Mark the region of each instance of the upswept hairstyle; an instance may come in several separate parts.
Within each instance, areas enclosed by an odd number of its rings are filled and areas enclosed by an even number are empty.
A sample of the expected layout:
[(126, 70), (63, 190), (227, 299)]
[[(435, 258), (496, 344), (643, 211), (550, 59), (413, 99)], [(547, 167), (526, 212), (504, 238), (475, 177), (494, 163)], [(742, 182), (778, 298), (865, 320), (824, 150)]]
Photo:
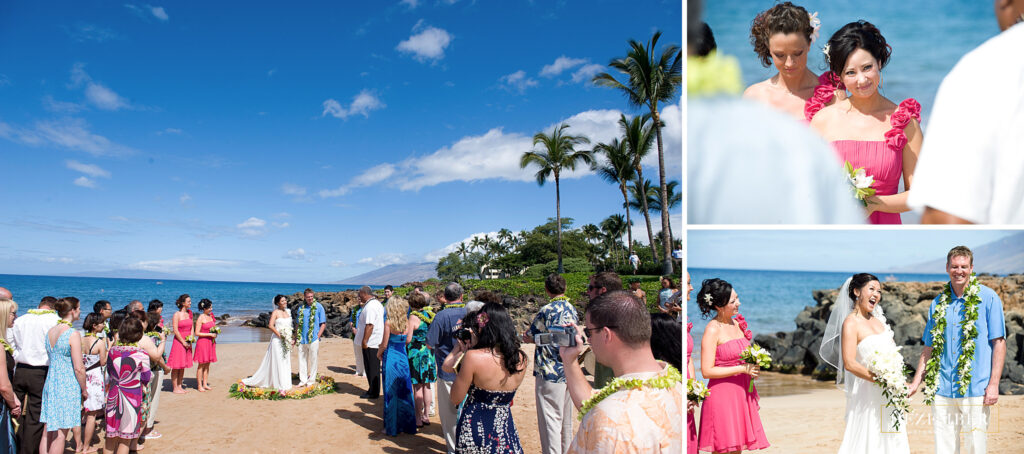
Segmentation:
[(100, 314), (95, 312), (87, 315), (82, 323), (82, 327), (84, 331), (88, 333), (94, 331), (98, 325), (102, 329), (104, 317)]
[(184, 307), (184, 303), (186, 299), (190, 298), (190, 295), (186, 294), (182, 294), (177, 298), (176, 302), (176, 306), (180, 309)]
[(476, 349), (490, 349), (497, 350), (502, 356), (502, 366), (511, 375), (522, 371), (526, 366), (527, 355), (520, 347), (520, 339), (516, 332), (515, 326), (507, 310), (499, 304), (491, 303), (486, 303), (480, 310), (469, 314), (462, 321), (462, 326), (470, 328), (477, 334), (477, 343), (471, 348)]
[(202, 298), (198, 304), (198, 308), (200, 311), (204, 311), (209, 308), (212, 307), (212, 301), (206, 298)]
[(79, 307), (79, 300), (74, 297), (66, 297), (62, 298), (55, 303), (54, 308), (60, 318), (64, 318), (67, 314)]
[(875, 275), (868, 273), (859, 273), (852, 276), (851, 282), (848, 288), (848, 295), (852, 301), (856, 304), (857, 297), (854, 290), (859, 290), (866, 286), (870, 282), (879, 280)]
[(888, 63), (892, 50), (876, 26), (863, 20), (859, 20), (845, 25), (833, 34), (827, 45), (828, 52), (827, 57), (830, 71), (841, 77), (849, 55), (858, 49), (863, 49), (871, 54), (878, 62), (878, 70), (883, 69)]
[(711, 313), (728, 304), (733, 290), (732, 285), (726, 281), (716, 278), (703, 280), (700, 290), (697, 295), (697, 303), (703, 319), (711, 318)]
[(814, 30), (810, 22), (809, 14), (805, 8), (786, 1), (760, 13), (753, 19), (750, 32), (750, 41), (763, 66), (767, 67), (771, 66), (771, 55), (768, 42), (770, 37), (778, 33), (786, 34), (795, 33), (803, 35), (809, 44)]

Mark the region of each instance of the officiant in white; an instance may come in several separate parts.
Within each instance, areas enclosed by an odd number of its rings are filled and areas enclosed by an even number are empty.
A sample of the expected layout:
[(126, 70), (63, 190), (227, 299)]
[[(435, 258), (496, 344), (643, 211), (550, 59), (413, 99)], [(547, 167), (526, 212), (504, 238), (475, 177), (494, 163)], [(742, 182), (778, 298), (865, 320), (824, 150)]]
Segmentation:
[[(1004, 314), (1001, 300), (991, 288), (979, 284), (973, 273), (973, 254), (966, 246), (957, 246), (948, 252), (946, 266), (950, 280), (931, 304), (923, 338), (924, 346), (910, 390), (911, 395), (921, 387), (926, 404), (932, 405), (932, 420), (937, 454), (958, 454), (962, 443), (966, 454), (985, 454), (991, 406), (998, 402), (1000, 380), (1006, 355)], [(965, 434), (961, 444), (960, 433)]]

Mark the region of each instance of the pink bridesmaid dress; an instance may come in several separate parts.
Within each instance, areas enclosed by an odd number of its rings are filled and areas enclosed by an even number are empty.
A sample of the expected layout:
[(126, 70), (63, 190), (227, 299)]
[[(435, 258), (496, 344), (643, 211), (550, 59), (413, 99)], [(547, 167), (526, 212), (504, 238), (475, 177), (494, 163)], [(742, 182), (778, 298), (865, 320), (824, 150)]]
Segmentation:
[[(171, 351), (169, 355), (167, 364), (170, 369), (183, 369), (191, 367), (193, 363), (193, 354), (191, 346), (187, 347), (179, 341), (177, 337), (172, 335), (173, 339)], [(184, 338), (189, 336), (193, 322), (193, 317), (190, 311), (189, 316), (180, 320), (178, 324), (178, 329)]]
[[(210, 337), (198, 337), (195, 346), (194, 361), (200, 364), (217, 362), (216, 349), (216, 345)], [(209, 333), (211, 328), (216, 324), (216, 320), (211, 320), (211, 321), (204, 323), (200, 326), (199, 332), (204, 334)]]
[[(759, 398), (756, 388), (751, 393), (747, 392), (751, 377), (746, 374), (739, 374), (724, 378), (710, 379), (708, 383), (709, 394), (702, 404), (698, 444), (700, 451), (727, 452), (742, 450), (757, 450), (770, 447), (759, 417)], [(728, 367), (742, 365), (741, 352), (750, 345), (747, 338), (739, 338), (717, 345), (715, 359), (715, 367)], [(746, 323), (739, 317), (741, 329), (751, 338), (750, 332), (745, 329)]]
[[(694, 415), (687, 411), (687, 427), (688, 431), (687, 450), (688, 454), (698, 454), (698, 449), (697, 430)], [(690, 370), (689, 365), (692, 360), (691, 357), (694, 346), (694, 342), (691, 333), (693, 324), (688, 322), (687, 327), (686, 362), (686, 379), (696, 378), (690, 375)]]

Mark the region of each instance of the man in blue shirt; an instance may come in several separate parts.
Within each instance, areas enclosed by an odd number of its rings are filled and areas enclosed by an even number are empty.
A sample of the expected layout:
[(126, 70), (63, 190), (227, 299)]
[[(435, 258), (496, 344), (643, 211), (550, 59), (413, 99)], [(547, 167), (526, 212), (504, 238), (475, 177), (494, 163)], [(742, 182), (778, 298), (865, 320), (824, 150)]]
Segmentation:
[[(460, 284), (453, 282), (447, 285), (444, 290), (444, 297), (447, 302), (442, 310), (435, 317), (428, 330), (427, 343), (434, 352), (436, 361), (439, 366), (453, 349), (456, 341), (454, 335), (456, 330), (461, 327), (461, 321), (466, 315), (465, 304), (462, 304), (463, 290)], [(436, 403), (445, 439), (448, 453), (454, 453), (456, 444), (455, 433), (457, 421), (456, 408), (451, 402), (450, 393), (456, 375), (444, 371), (438, 366), (437, 397)]]
[[(932, 412), (936, 454), (960, 452), (960, 433), (965, 433), (966, 453), (986, 453), (987, 434), (990, 409), (998, 400), (1000, 379), (1006, 354), (1005, 335), (1005, 324), (1001, 299), (991, 288), (973, 282), (973, 254), (966, 246), (956, 246), (948, 253), (946, 266), (951, 293), (948, 297), (944, 291), (932, 301), (923, 338), (924, 347), (910, 389), (911, 396), (921, 387), (927, 361), (932, 358), (935, 342), (932, 331), (939, 317), (936, 313), (937, 306), (946, 304), (944, 317), (946, 324), (942, 337), (943, 344), (939, 359), (939, 366)], [(967, 314), (966, 309), (973, 292), (977, 294), (977, 310), (975, 347), (974, 354), (970, 361), (970, 382), (964, 393), (958, 383), (963, 372), (956, 366), (964, 347), (961, 322)]]
[(299, 387), (315, 383), (317, 378), (319, 340), (326, 328), (326, 319), (323, 305), (314, 300), (314, 291), (308, 287), (304, 292), (304, 304), (297, 308), (297, 317), (294, 323), (298, 326), (299, 340), (298, 356), (299, 368)]

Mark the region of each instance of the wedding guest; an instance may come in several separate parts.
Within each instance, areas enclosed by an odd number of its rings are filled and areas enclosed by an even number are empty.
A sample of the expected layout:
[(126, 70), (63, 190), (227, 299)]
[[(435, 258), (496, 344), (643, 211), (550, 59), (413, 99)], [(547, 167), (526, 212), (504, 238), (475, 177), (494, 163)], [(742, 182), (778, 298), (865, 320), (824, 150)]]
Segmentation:
[(365, 376), (365, 367), (363, 362), (361, 341), (363, 334), (363, 326), (360, 320), (359, 314), (363, 307), (361, 298), (356, 297), (357, 304), (350, 308), (350, 314), (351, 324), (353, 328), (353, 349), (355, 360), (355, 376)]
[[(159, 322), (157, 326), (162, 330), (164, 325), (162, 317), (162, 313), (164, 304), (158, 299), (154, 299), (149, 302), (147, 309), (147, 312), (152, 313), (156, 313), (159, 318)], [(149, 326), (150, 331), (154, 331), (158, 330), (153, 326)]]
[[(698, 454), (697, 442), (697, 429), (694, 417), (694, 412), (698, 405), (695, 401), (688, 400), (687, 405), (687, 440), (688, 454)], [(694, 346), (694, 341), (691, 332), (693, 326), (692, 322), (687, 322), (686, 361), (687, 365), (686, 374), (686, 379), (696, 379), (695, 368), (693, 363), (692, 354)], [(690, 295), (693, 289), (691, 282), (691, 275), (685, 270), (686, 284), (687, 288), (686, 297), (687, 302), (691, 301)]]
[(127, 313), (119, 311), (111, 312), (111, 316), (107, 321), (107, 332), (106, 339), (108, 348), (114, 344), (117, 340), (117, 331), (123, 321), (127, 317)]
[[(138, 320), (142, 325), (142, 329), (144, 333), (137, 343), (137, 346), (143, 350), (150, 358), (150, 370), (154, 373), (159, 369), (163, 368), (169, 371), (163, 361), (162, 352), (153, 341), (148, 331), (149, 325), (149, 313), (138, 310), (133, 310), (128, 314), (128, 318)], [(144, 442), (145, 428), (149, 421), (151, 405), (154, 394), (149, 392), (150, 388), (148, 384), (142, 387), (143, 393), (143, 398), (141, 406), (141, 420), (144, 426), (138, 440), (139, 445)]]
[(136, 310), (140, 311), (144, 310), (143, 303), (139, 300), (135, 299), (137, 300), (132, 300), (125, 308), (126, 312), (131, 312)]
[[(999, 401), (999, 384), (1006, 358), (1006, 330), (1002, 301), (993, 289), (978, 283), (973, 267), (973, 252), (965, 246), (956, 246), (947, 253), (946, 271), (950, 279), (940, 294), (932, 301), (923, 337), (924, 346), (910, 388), (912, 396), (922, 385), (926, 403), (931, 404), (936, 454), (960, 453), (962, 442), (966, 452), (985, 453), (987, 448), (987, 434), (992, 406)], [(975, 338), (966, 340), (961, 325), (973, 322)], [(965, 346), (968, 340), (972, 341), (973, 350)], [(936, 373), (926, 372), (938, 365)], [(961, 432), (965, 434), (963, 442), (959, 439)]]
[[(615, 272), (605, 271), (596, 274), (590, 277), (590, 281), (586, 293), (589, 301), (593, 301), (601, 295), (610, 291), (621, 290), (623, 289), (621, 278)], [(614, 377), (613, 369), (595, 360), (594, 381), (594, 385), (600, 388), (608, 384)]]
[(705, 329), (702, 340), (701, 355), (701, 366), (702, 376), (709, 380), (707, 386), (710, 393), (702, 404), (698, 442), (698, 448), (703, 451), (721, 452), (764, 449), (770, 446), (763, 429), (758, 412), (760, 399), (756, 389), (748, 393), (750, 381), (759, 375), (759, 368), (755, 365), (745, 363), (741, 357), (741, 352), (750, 345), (752, 334), (746, 327), (746, 323), (739, 314), (740, 300), (730, 283), (720, 279), (706, 279), (697, 295), (697, 302), (703, 318), (714, 316)]
[(13, 383), (14, 391), (19, 402), (24, 402), (21, 415), (18, 419), (19, 429), (15, 435), (19, 453), (26, 454), (38, 452), (44, 428), (39, 419), (43, 389), (50, 363), (48, 352), (47, 337), (49, 330), (57, 325), (60, 318), (53, 308), (58, 300), (50, 295), (42, 298), (37, 308), (16, 319), (12, 328), (11, 339), (14, 350), (13, 356), (16, 364)]
[(683, 438), (682, 420), (683, 394), (680, 372), (675, 368), (654, 358), (650, 345), (651, 329), (650, 315), (645, 305), (629, 292), (620, 290), (606, 293), (590, 303), (585, 314), (584, 325), (578, 329), (575, 347), (560, 347), (560, 356), (565, 365), (566, 380), (574, 400), (590, 399), (593, 393), (576, 359), (584, 348), (583, 335), (587, 336), (597, 360), (611, 366), (618, 379), (643, 381), (644, 387), (621, 386), (597, 395), (599, 400), (588, 405), (568, 453), (583, 453), (633, 452), (640, 453), (681, 453)]
[(668, 303), (672, 296), (677, 291), (678, 286), (672, 276), (664, 276), (660, 279), (661, 287), (658, 296), (658, 309), (663, 313), (671, 313)]
[(11, 292), (7, 288), (1, 287), (0, 288), (0, 299), (9, 299), (9, 300), (13, 299), (13, 296)]
[(92, 443), (92, 439), (95, 432), (97, 417), (101, 417), (104, 409), (106, 396), (104, 390), (105, 385), (103, 368), (106, 364), (107, 354), (107, 344), (105, 339), (100, 337), (104, 330), (103, 315), (95, 312), (87, 315), (82, 324), (82, 330), (85, 334), (82, 340), (83, 362), (85, 369), (88, 398), (83, 402), (84, 412), (84, 427), (75, 427), (73, 431), (75, 440), (76, 452), (94, 452), (100, 448), (87, 449)]
[(434, 313), (429, 309), (427, 298), (424, 293), (412, 293), (408, 299), (411, 310), (406, 330), (407, 353), (409, 358), (409, 366), (415, 404), (417, 427), (430, 424), (429, 417), (429, 409), (432, 403), (432, 395), (430, 387), (437, 379), (435, 358), (427, 342), (429, 327), (435, 317)]
[(40, 416), (40, 422), (46, 425), (46, 433), (38, 445), (40, 453), (63, 454), (69, 429), (81, 426), (82, 401), (88, 399), (82, 351), (82, 340), (80, 334), (72, 328), (72, 323), (80, 317), (79, 301), (73, 297), (66, 297), (57, 301), (54, 306), (60, 321), (47, 333), (46, 342), (47, 352), (50, 362), (42, 394)]
[(104, 329), (99, 333), (100, 338), (107, 339), (110, 335), (110, 331), (109, 320), (112, 315), (112, 308), (110, 302), (106, 300), (99, 300), (94, 303), (92, 314), (93, 313), (100, 315), (103, 321)]
[(193, 359), (197, 364), (197, 390), (201, 392), (212, 389), (209, 385), (209, 376), (210, 364), (217, 361), (216, 348), (216, 341), (217, 333), (212, 333), (211, 329), (216, 326), (216, 320), (213, 316), (213, 309), (211, 300), (205, 298), (199, 301), (198, 307), (201, 313), (196, 317), (194, 331), (197, 338)]
[(307, 288), (304, 292), (304, 304), (297, 308), (297, 323), (299, 328), (298, 341), (299, 385), (300, 387), (316, 383), (318, 370), (318, 352), (321, 338), (326, 327), (325, 307), (315, 300), (313, 289)]
[(382, 301), (382, 305), (386, 305), (387, 303), (394, 294), (393, 286), (389, 285), (385, 285), (384, 290), (383, 289), (385, 297), (383, 303)]
[[(445, 306), (435, 317), (428, 330), (427, 343), (433, 350), (437, 364), (441, 364), (455, 348), (455, 332), (461, 325), (462, 318), (466, 316), (466, 310), (462, 302), (463, 292), (462, 286), (454, 281), (445, 286), (443, 295)], [(448, 454), (456, 453), (456, 404), (452, 402), (452, 389), (456, 374), (442, 369), (438, 371), (437, 392), (437, 409), (445, 439)]]
[[(831, 36), (827, 45), (826, 59), (832, 71), (840, 76), (840, 80), (850, 92), (849, 97), (817, 111), (808, 110), (808, 118), (812, 117), (811, 126), (826, 140), (830, 142), (838, 154), (840, 163), (847, 163), (854, 169), (863, 168), (866, 176), (874, 178), (871, 187), (877, 192), (863, 199), (871, 224), (901, 224), (900, 213), (908, 211), (907, 190), (911, 187), (923, 136), (919, 123), (921, 107), (916, 100), (909, 98), (897, 105), (882, 95), (880, 89), (883, 82), (882, 70), (888, 63), (892, 49), (876, 26), (863, 20), (846, 24)], [(902, 176), (904, 191), (899, 191)]]
[[(146, 440), (159, 438), (163, 435), (154, 429), (155, 421), (160, 398), (160, 390), (165, 371), (163, 370), (166, 366), (161, 367), (151, 367), (153, 378), (150, 382), (146, 394), (149, 398), (149, 407), (148, 414), (145, 420), (145, 426), (140, 437), (139, 443), (144, 444)], [(145, 335), (161, 355), (160, 360), (164, 360), (162, 354), (165, 350), (166, 337), (161, 329), (163, 320), (160, 314), (163, 305), (157, 306), (157, 311), (153, 311), (153, 305), (151, 301), (147, 315), (147, 331)], [(154, 364), (151, 359), (151, 366)]]
[[(541, 444), (541, 451), (545, 454), (560, 454), (566, 452), (572, 442), (572, 401), (567, 391), (563, 364), (559, 355), (557, 345), (536, 345), (534, 357), (535, 394), (537, 407), (536, 411)], [(544, 284), (549, 303), (542, 307), (533, 319), (528, 330), (522, 334), (522, 342), (533, 343), (534, 335), (550, 332), (568, 325), (575, 326), (579, 319), (577, 312), (570, 299), (565, 295), (566, 281), (561, 275), (552, 272), (545, 280)]]
[[(805, 120), (805, 108), (815, 99), (816, 89), (820, 83), (828, 82), (828, 73), (823, 74), (820, 78), (807, 67), (807, 61), (811, 51), (811, 45), (817, 37), (820, 24), (815, 14), (811, 16), (806, 9), (787, 1), (778, 4), (758, 14), (752, 22), (750, 33), (750, 41), (763, 66), (768, 67), (773, 64), (778, 71), (770, 78), (752, 85), (745, 90), (743, 97), (764, 103), (799, 120)], [(832, 89), (826, 92), (831, 97)]]
[(631, 246), (630, 254), (628, 259), (632, 269), (632, 274), (635, 275), (637, 274), (638, 268), (641, 262), (639, 257), (634, 250), (633, 252)]
[(641, 288), (641, 282), (637, 279), (633, 278), (629, 282), (630, 291), (642, 301), (646, 301), (646, 293)]
[(384, 309), (380, 302), (374, 297), (371, 288), (363, 285), (358, 292), (358, 296), (363, 303), (363, 308), (360, 312), (360, 317), (363, 328), (362, 337), (359, 341), (361, 346), (365, 370), (368, 383), (368, 390), (359, 397), (366, 399), (377, 399), (380, 395), (380, 363), (377, 353), (383, 339), (384, 326)]
[(143, 417), (143, 388), (151, 381), (150, 355), (136, 344), (143, 338), (143, 323), (133, 317), (127, 317), (119, 328), (119, 342), (109, 350), (106, 369), (108, 382), (108, 389), (105, 409), (106, 417), (106, 452), (114, 454), (126, 454), (137, 449), (137, 441), (144, 424)]
[(929, 122), (929, 136), (925, 138), (914, 187), (910, 191), (908, 204), (916, 210), (923, 210), (922, 223), (965, 223), (1024, 224), (1024, 155), (1019, 144), (1024, 143), (1024, 83), (1024, 60), (1016, 58), (1024, 44), (1024, 1), (1018, 0), (996, 0), (994, 11), (1001, 32), (964, 56), (943, 80), (938, 90)]
[(457, 374), (448, 397), (449, 404), (455, 406), (463, 402), (457, 425), (455, 451), (481, 453), (523, 453), (511, 412), (511, 405), (517, 389), (524, 379), (529, 358), (520, 347), (514, 324), (506, 309), (499, 304), (487, 303), (477, 312), (466, 315), (461, 325), (469, 329), (472, 335), (469, 343), (460, 339), (442, 363), (442, 372), (455, 375), (458, 363)]
[(191, 367), (193, 363), (193, 315), (191, 309), (191, 297), (187, 294), (181, 294), (176, 301), (178, 311), (172, 316), (172, 346), (168, 360), (168, 365), (171, 369), (172, 393), (182, 394), (187, 393), (183, 387), (184, 370)]
[(682, 370), (682, 360), (683, 356), (682, 347), (682, 329), (681, 324), (677, 321), (671, 315), (662, 313), (650, 314), (651, 324), (651, 335), (650, 340), (651, 350), (656, 360), (665, 362), (678, 370)]
[(416, 434), (417, 418), (414, 400), (408, 354), (406, 352), (409, 304), (403, 299), (393, 296), (388, 299), (382, 344), (387, 347), (378, 349), (377, 358), (383, 365), (384, 420), (385, 432), (388, 436), (396, 436), (400, 432)]
[(15, 362), (13, 355), (13, 349), (6, 339), (8, 329), (12, 327), (16, 318), (17, 304), (9, 298), (10, 294), (6, 289), (2, 289), (0, 297), (0, 343), (4, 348), (4, 352), (0, 357), (0, 453), (7, 454), (12, 454), (16, 452), (14, 432), (11, 422), (11, 418), (18, 418), (22, 412), (21, 403), (14, 391), (12, 384)]

